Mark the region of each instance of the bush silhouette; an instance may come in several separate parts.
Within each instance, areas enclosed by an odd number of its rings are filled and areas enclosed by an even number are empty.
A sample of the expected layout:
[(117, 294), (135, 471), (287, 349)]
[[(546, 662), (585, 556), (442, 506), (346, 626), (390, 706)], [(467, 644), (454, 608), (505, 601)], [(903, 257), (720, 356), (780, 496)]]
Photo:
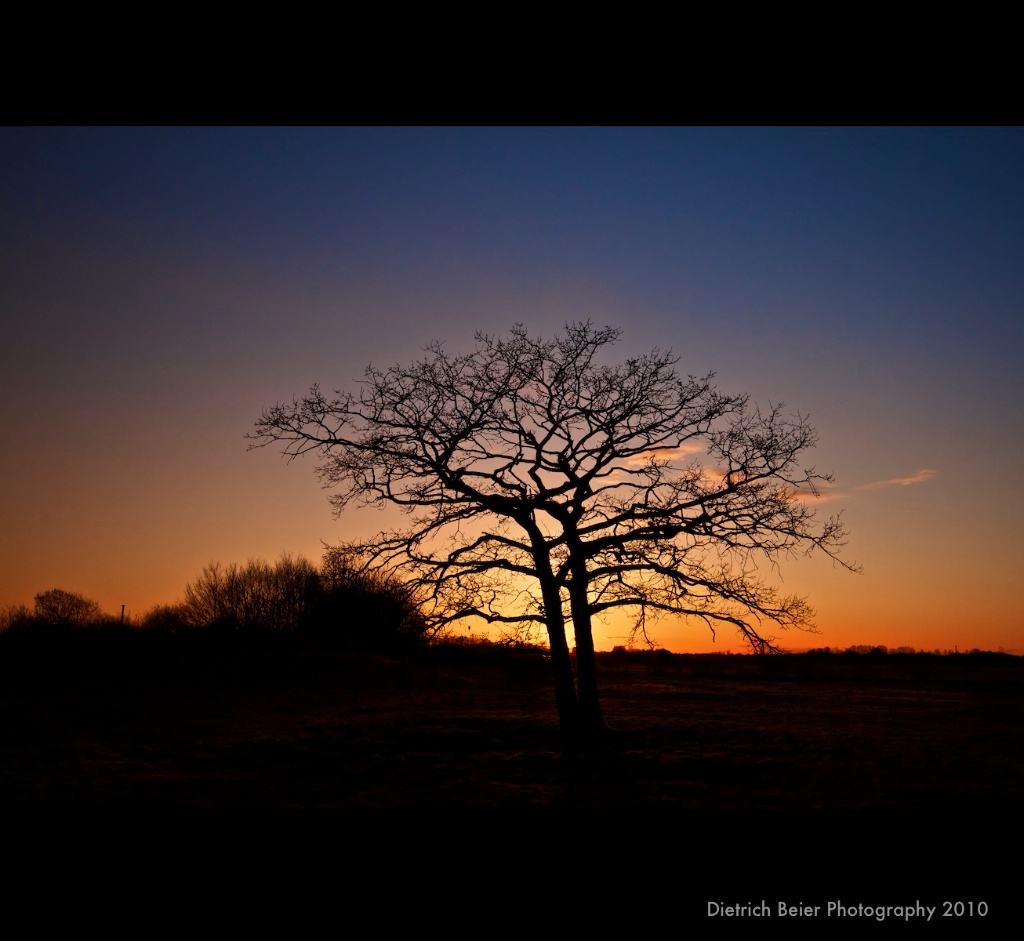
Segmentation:
[(191, 626), (250, 631), (292, 631), (300, 627), (309, 602), (308, 587), (310, 578), (316, 575), (316, 567), (305, 558), (284, 554), (274, 566), (262, 560), (251, 560), (242, 567), (234, 563), (224, 568), (220, 563), (211, 563), (205, 567), (197, 579), (186, 587), (184, 601), (180, 607), (181, 618)]
[(155, 631), (167, 633), (174, 633), (189, 625), (182, 605), (167, 605), (161, 604), (153, 607), (141, 618), (140, 627), (144, 630)]
[(183, 604), (153, 610), (143, 624), (177, 631), (178, 627), (201, 628), (223, 634), (291, 634), (310, 645), (338, 650), (382, 653), (390, 655), (404, 654), (425, 640), (429, 630), (415, 598), (407, 588), (376, 573), (362, 572), (350, 559), (329, 549), (319, 570), (305, 558), (283, 555), (274, 566), (262, 560), (251, 560), (243, 566), (210, 563), (186, 589)]
[(310, 580), (309, 603), (303, 625), (303, 631), (307, 639), (317, 645), (352, 651), (398, 654), (405, 653), (424, 642), (429, 634), (428, 624), (412, 591), (406, 586), (375, 571), (362, 571), (342, 552), (327, 550), (320, 573)]

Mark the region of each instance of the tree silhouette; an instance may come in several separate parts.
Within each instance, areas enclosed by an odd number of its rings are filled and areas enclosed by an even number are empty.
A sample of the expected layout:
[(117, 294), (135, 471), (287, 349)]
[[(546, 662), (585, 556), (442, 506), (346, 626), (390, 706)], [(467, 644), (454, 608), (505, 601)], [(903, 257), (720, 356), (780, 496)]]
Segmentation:
[[(622, 331), (574, 322), (552, 340), (534, 339), (518, 324), (505, 339), (477, 333), (474, 351), (456, 356), (435, 342), (412, 366), (369, 367), (358, 391), (326, 396), (317, 385), (303, 398), (265, 411), (251, 436), (254, 448), (281, 441), (289, 459), (311, 452), (320, 457), (318, 473), (338, 514), (352, 503), (399, 506), (409, 516), (408, 526), (343, 549), (369, 569), (394, 573), (415, 586), (436, 626), (472, 616), (503, 625), (543, 624), (547, 629), (560, 725), (570, 739), (595, 737), (605, 729), (598, 693), (591, 619), (614, 608), (634, 609), (634, 636), (646, 636), (647, 617), (661, 612), (698, 618), (711, 628), (729, 624), (759, 653), (777, 649), (760, 625), (809, 628), (812, 611), (803, 598), (779, 593), (761, 574), (786, 556), (820, 550), (837, 561), (844, 534), (838, 516), (819, 523), (808, 500), (830, 476), (800, 466), (817, 436), (804, 417), (786, 418), (780, 405), (761, 412), (743, 395), (722, 395), (708, 376), (683, 378), (676, 373), (677, 356), (659, 349), (613, 366), (598, 361)], [(576, 677), (566, 636), (570, 622), (576, 642)]]
[(53, 589), (34, 595), (35, 616), (48, 624), (59, 625), (82, 626), (100, 620), (101, 612), (99, 604), (78, 594), (60, 589)]

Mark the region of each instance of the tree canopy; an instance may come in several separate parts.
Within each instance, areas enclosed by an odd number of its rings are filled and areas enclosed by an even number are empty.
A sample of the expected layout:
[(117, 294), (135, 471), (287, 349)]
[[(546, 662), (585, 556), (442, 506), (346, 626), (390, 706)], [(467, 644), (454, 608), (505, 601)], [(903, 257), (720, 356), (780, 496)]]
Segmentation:
[[(833, 478), (802, 464), (817, 435), (805, 417), (788, 415), (780, 404), (761, 411), (744, 394), (724, 394), (713, 385), (713, 375), (680, 377), (675, 353), (658, 350), (611, 365), (601, 358), (622, 332), (583, 321), (550, 340), (535, 339), (519, 324), (504, 338), (477, 333), (475, 350), (457, 355), (434, 343), (418, 363), (368, 368), (358, 390), (327, 395), (316, 385), (303, 398), (267, 409), (256, 425), (254, 447), (280, 441), (289, 459), (311, 452), (319, 457), (318, 473), (338, 514), (353, 503), (401, 507), (409, 523), (372, 540), (339, 548), (366, 568), (399, 575), (415, 588), (438, 628), (472, 616), (507, 626), (542, 624), (547, 631), (555, 673), (556, 698), (563, 727), (569, 732), (603, 729), (597, 691), (591, 619), (614, 608), (633, 611), (634, 634), (646, 637), (647, 617), (663, 613), (699, 619), (710, 628), (732, 627), (759, 653), (777, 649), (765, 626), (809, 628), (813, 612), (804, 598), (779, 592), (767, 575), (785, 556), (821, 551), (838, 562), (845, 532), (838, 517), (819, 521), (812, 505), (820, 484)], [(575, 683), (566, 632), (572, 626), (578, 659)]]
[(101, 611), (98, 603), (79, 594), (59, 589), (52, 589), (35, 595), (35, 616), (48, 624), (72, 626), (83, 626), (97, 621), (101, 616)]

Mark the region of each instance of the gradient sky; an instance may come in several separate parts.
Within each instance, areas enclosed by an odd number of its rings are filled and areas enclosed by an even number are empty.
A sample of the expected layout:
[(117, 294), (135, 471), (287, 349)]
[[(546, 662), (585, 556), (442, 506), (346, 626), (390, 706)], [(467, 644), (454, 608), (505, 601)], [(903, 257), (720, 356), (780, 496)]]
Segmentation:
[[(516, 321), (547, 337), (575, 318), (623, 327), (620, 356), (671, 346), (684, 373), (716, 371), (720, 387), (808, 413), (821, 438), (812, 462), (837, 474), (820, 512), (843, 511), (851, 534), (846, 555), (865, 569), (857, 576), (821, 560), (794, 560), (779, 571), (786, 589), (811, 595), (821, 635), (783, 634), (788, 647), (869, 644), (1024, 650), (1021, 554), (1024, 404), (1024, 129), (851, 129), (64, 129), (0, 128), (0, 421), (4, 433), (0, 458), (0, 605), (31, 604), (35, 593), (56, 587), (83, 593), (114, 614), (174, 602), (205, 564), (300, 552), (317, 561), (322, 543), (373, 533), (383, 525), (379, 513), (358, 510), (335, 521), (309, 461), (286, 464), (272, 448), (249, 452), (244, 437), (265, 407), (304, 392), (312, 382), (348, 389), (369, 363), (409, 362), (433, 339), (467, 350), (477, 329), (502, 334)], [(713, 646), (705, 626), (664, 620), (651, 633), (673, 650), (742, 650), (728, 631)], [(598, 647), (623, 643), (624, 623), (597, 626)]]

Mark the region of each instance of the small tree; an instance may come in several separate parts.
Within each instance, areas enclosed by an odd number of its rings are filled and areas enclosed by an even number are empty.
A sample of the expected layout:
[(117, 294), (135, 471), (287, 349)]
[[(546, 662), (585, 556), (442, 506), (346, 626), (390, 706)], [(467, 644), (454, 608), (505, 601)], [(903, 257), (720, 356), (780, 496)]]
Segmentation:
[(46, 623), (57, 625), (83, 626), (98, 621), (102, 615), (99, 604), (78, 594), (58, 589), (57, 588), (35, 595), (35, 615)]
[[(844, 534), (838, 518), (817, 522), (809, 501), (830, 477), (800, 465), (817, 436), (804, 417), (785, 417), (781, 404), (762, 413), (743, 395), (724, 395), (712, 385), (712, 376), (681, 378), (675, 371), (677, 356), (658, 350), (613, 366), (598, 361), (621, 332), (587, 323), (568, 324), (565, 334), (549, 341), (534, 339), (518, 324), (507, 339), (477, 334), (475, 351), (458, 356), (433, 343), (419, 363), (367, 369), (360, 391), (326, 396), (317, 385), (304, 398), (266, 410), (255, 427), (253, 448), (281, 441), (289, 460), (311, 451), (322, 459), (317, 470), (338, 513), (353, 502), (402, 508), (409, 517), (408, 527), (344, 549), (370, 569), (402, 577), (429, 605), (436, 626), (473, 616), (504, 625), (543, 624), (547, 630), (560, 723), (569, 738), (590, 737), (605, 730), (598, 697), (592, 617), (620, 607), (635, 610), (634, 635), (646, 638), (647, 616), (666, 612), (733, 627), (758, 652), (777, 649), (760, 625), (809, 628), (812, 611), (803, 598), (779, 593), (761, 573), (792, 553), (819, 550), (836, 559)], [(575, 679), (567, 638), (569, 622), (575, 635), (577, 662)]]

